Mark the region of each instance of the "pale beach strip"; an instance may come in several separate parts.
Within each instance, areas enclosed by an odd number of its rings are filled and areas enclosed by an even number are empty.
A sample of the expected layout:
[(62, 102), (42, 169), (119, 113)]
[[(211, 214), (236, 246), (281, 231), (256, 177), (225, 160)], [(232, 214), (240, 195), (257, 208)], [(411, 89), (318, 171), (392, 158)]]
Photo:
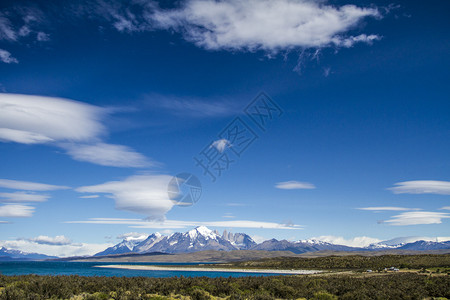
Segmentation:
[(164, 266), (144, 265), (99, 265), (93, 267), (104, 268), (126, 269), (133, 270), (137, 270), (160, 271), (174, 271), (197, 272), (225, 272), (248, 273), (253, 273), (276, 274), (283, 274), (300, 275), (315, 274), (323, 272), (319, 270), (286, 270), (264, 269), (242, 269), (220, 268), (207, 268), (185, 267), (168, 267)]

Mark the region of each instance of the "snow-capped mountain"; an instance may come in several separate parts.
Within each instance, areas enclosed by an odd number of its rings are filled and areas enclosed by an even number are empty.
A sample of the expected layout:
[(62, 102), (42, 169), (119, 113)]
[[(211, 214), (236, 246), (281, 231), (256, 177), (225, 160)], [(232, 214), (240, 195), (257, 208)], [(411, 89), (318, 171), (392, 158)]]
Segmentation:
[(163, 239), (164, 237), (158, 232), (155, 233), (150, 235), (144, 240), (135, 245), (135, 246), (132, 250), (133, 252), (140, 253), (150, 252), (149, 250), (157, 243)]
[(448, 242), (435, 242), (426, 237), (411, 236), (409, 237), (401, 237), (392, 239), (369, 245), (366, 249), (372, 250), (395, 249), (420, 250), (429, 250), (448, 249)]
[(299, 254), (307, 252), (313, 252), (322, 250), (343, 251), (351, 251), (360, 250), (360, 248), (357, 248), (340, 245), (337, 245), (322, 241), (314, 240), (301, 240), (296, 242), (292, 242), (285, 240), (279, 241), (275, 239), (271, 239), (253, 247), (252, 250), (280, 251), (289, 251), (294, 253)]
[(123, 240), (122, 242), (99, 253), (94, 256), (99, 256), (116, 254), (137, 253), (163, 252), (166, 253), (183, 253), (200, 251), (205, 250), (213, 250), (224, 251), (249, 249), (256, 245), (251, 237), (243, 233), (227, 233), (226, 230), (222, 236), (217, 231), (213, 231), (204, 226), (201, 226), (184, 233), (174, 233), (168, 236), (163, 236), (158, 233), (152, 234), (145, 239), (138, 242), (134, 241)]
[(49, 256), (42, 254), (33, 253), (29, 253), (17, 250), (13, 250), (7, 249), (3, 247), (0, 247), (0, 261), (7, 261), (38, 260), (43, 260), (47, 259), (56, 258), (55, 256)]
[(421, 240), (423, 241), (417, 241), (413, 243), (409, 243), (402, 246), (397, 249), (410, 250), (420, 250), (418, 251), (431, 250), (450, 249), (450, 241), (443, 242), (439, 242), (425, 241)]
[(130, 253), (134, 251), (136, 246), (140, 244), (147, 239), (144, 235), (140, 237), (128, 237), (124, 239), (120, 243), (108, 248), (103, 251), (96, 254), (93, 256), (103, 256), (108, 255), (123, 254)]
[(164, 236), (158, 233), (151, 234), (150, 236), (132, 240), (126, 239), (116, 245), (94, 255), (99, 256), (116, 254), (161, 252), (164, 253), (184, 253), (208, 250), (224, 251), (237, 250), (289, 251), (297, 254), (309, 252), (324, 251), (372, 251), (393, 249), (414, 250), (425, 250), (450, 249), (450, 242), (444, 242), (418, 241), (419, 237), (410, 237), (398, 238), (374, 244), (364, 248), (339, 245), (314, 239), (300, 240), (295, 242), (273, 239), (265, 241), (259, 244), (255, 243), (251, 237), (244, 233), (232, 233), (225, 230), (221, 236), (217, 230), (213, 231), (204, 226), (201, 226), (184, 233), (177, 232), (168, 236)]
[(188, 252), (192, 252), (204, 250), (217, 250), (222, 251), (237, 250), (238, 248), (232, 245), (230, 241), (226, 240), (213, 231), (204, 226), (200, 226), (185, 233), (175, 233), (162, 239), (151, 248), (151, 252), (181, 253)]
[(224, 231), (222, 237), (223, 239), (227, 240), (234, 246), (241, 250), (247, 250), (252, 248), (256, 246), (257, 244), (251, 237), (244, 233), (236, 233), (234, 234), (225, 230)]

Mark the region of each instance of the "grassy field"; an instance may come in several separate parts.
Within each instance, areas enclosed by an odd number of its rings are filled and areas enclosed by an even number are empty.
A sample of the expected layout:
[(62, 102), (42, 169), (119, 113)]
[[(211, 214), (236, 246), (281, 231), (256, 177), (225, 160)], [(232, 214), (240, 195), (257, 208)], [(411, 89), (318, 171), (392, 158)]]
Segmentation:
[(362, 274), (354, 275), (300, 276), (249, 277), (231, 278), (182, 277), (174, 278), (150, 278), (136, 277), (132, 278), (61, 276), (0, 276), (0, 299), (152, 299), (300, 299), (436, 299), (440, 297), (450, 298), (450, 276), (434, 276), (406, 273), (396, 273), (383, 276), (374, 276)]
[(332, 270), (365, 270), (370, 269), (374, 271), (384, 271), (385, 268), (395, 267), (401, 269), (421, 269), (432, 268), (435, 270), (439, 269), (439, 272), (446, 272), (450, 267), (450, 254), (444, 254), (440, 255), (432, 254), (424, 254), (420, 255), (397, 255), (365, 256), (356, 255), (348, 256), (334, 256), (309, 258), (295, 257), (288, 257), (268, 258), (256, 260), (236, 262), (221, 264), (209, 265), (208, 267), (216, 266), (220, 267), (262, 269), (309, 269)]

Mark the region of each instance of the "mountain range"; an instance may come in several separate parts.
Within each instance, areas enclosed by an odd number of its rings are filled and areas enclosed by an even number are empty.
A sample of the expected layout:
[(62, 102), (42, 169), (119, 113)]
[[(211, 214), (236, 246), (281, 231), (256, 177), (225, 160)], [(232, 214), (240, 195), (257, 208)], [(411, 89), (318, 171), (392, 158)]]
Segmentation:
[(0, 261), (19, 261), (17, 260), (23, 261), (30, 260), (28, 261), (37, 260), (42, 260), (56, 258), (55, 256), (48, 256), (43, 254), (33, 253), (29, 253), (17, 250), (10, 250), (3, 247), (0, 247)]
[[(121, 242), (94, 255), (93, 257), (97, 257), (114, 255), (155, 253), (153, 254), (167, 254), (190, 253), (209, 250), (220, 251), (245, 250), (282, 251), (289, 251), (295, 254), (300, 254), (309, 252), (326, 251), (366, 251), (397, 250), (427, 251), (431, 250), (450, 249), (450, 241), (441, 242), (425, 241), (426, 238), (418, 237), (397, 238), (373, 244), (366, 247), (353, 247), (334, 244), (314, 239), (292, 241), (272, 239), (257, 243), (248, 235), (244, 233), (233, 233), (225, 231), (221, 235), (217, 230), (213, 231), (204, 226), (200, 226), (184, 233), (177, 232), (167, 236), (158, 233), (154, 233), (148, 236), (128, 237), (124, 238)], [(0, 246), (0, 261), (11, 261), (42, 260), (51, 259), (57, 257), (34, 253), (28, 253), (17, 250), (9, 250)]]
[(187, 253), (208, 250), (224, 251), (239, 250), (289, 251), (297, 254), (327, 250), (330, 251), (372, 251), (393, 249), (410, 250), (427, 250), (450, 249), (450, 241), (442, 242), (434, 242), (414, 239), (414, 237), (408, 238), (399, 238), (370, 245), (366, 247), (351, 247), (343, 245), (338, 245), (313, 239), (293, 241), (271, 239), (258, 244), (248, 235), (244, 233), (233, 233), (225, 231), (221, 235), (218, 231), (213, 231), (204, 226), (201, 226), (184, 233), (177, 232), (167, 236), (156, 233), (152, 234), (147, 237), (133, 238), (126, 238), (121, 242), (116, 245), (94, 255), (99, 256), (114, 255), (130, 253), (148, 253), (157, 252), (174, 254), (177, 253)]

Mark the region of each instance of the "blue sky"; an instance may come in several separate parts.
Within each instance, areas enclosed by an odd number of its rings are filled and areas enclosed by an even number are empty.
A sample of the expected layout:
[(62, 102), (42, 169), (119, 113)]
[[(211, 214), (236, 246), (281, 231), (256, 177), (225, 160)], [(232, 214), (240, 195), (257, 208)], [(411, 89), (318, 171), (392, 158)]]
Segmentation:
[[(369, 2), (281, 0), (241, 1), (184, 0), (178, 2), (126, 1), (93, 1), (50, 1), (2, 1), (0, 8), (0, 244), (11, 248), (63, 255), (94, 253), (117, 241), (116, 236), (131, 232), (143, 233), (185, 231), (197, 225), (248, 233), (257, 239), (272, 238), (296, 240), (314, 238), (351, 245), (362, 245), (403, 236), (449, 239), (450, 151), (449, 51), (450, 25), (446, 15), (449, 5), (438, 0), (425, 4), (416, 1), (385, 1)], [(183, 171), (197, 176), (202, 185), (202, 197), (192, 206), (176, 205), (167, 195), (168, 181)], [(235, 160), (213, 182), (194, 161), (204, 149)], [(262, 91), (281, 109), (267, 118), (263, 131), (245, 112), (245, 107), (260, 107)], [(235, 153), (243, 139), (233, 141), (221, 134), (232, 128), (236, 117), (258, 137), (237, 157)]]

